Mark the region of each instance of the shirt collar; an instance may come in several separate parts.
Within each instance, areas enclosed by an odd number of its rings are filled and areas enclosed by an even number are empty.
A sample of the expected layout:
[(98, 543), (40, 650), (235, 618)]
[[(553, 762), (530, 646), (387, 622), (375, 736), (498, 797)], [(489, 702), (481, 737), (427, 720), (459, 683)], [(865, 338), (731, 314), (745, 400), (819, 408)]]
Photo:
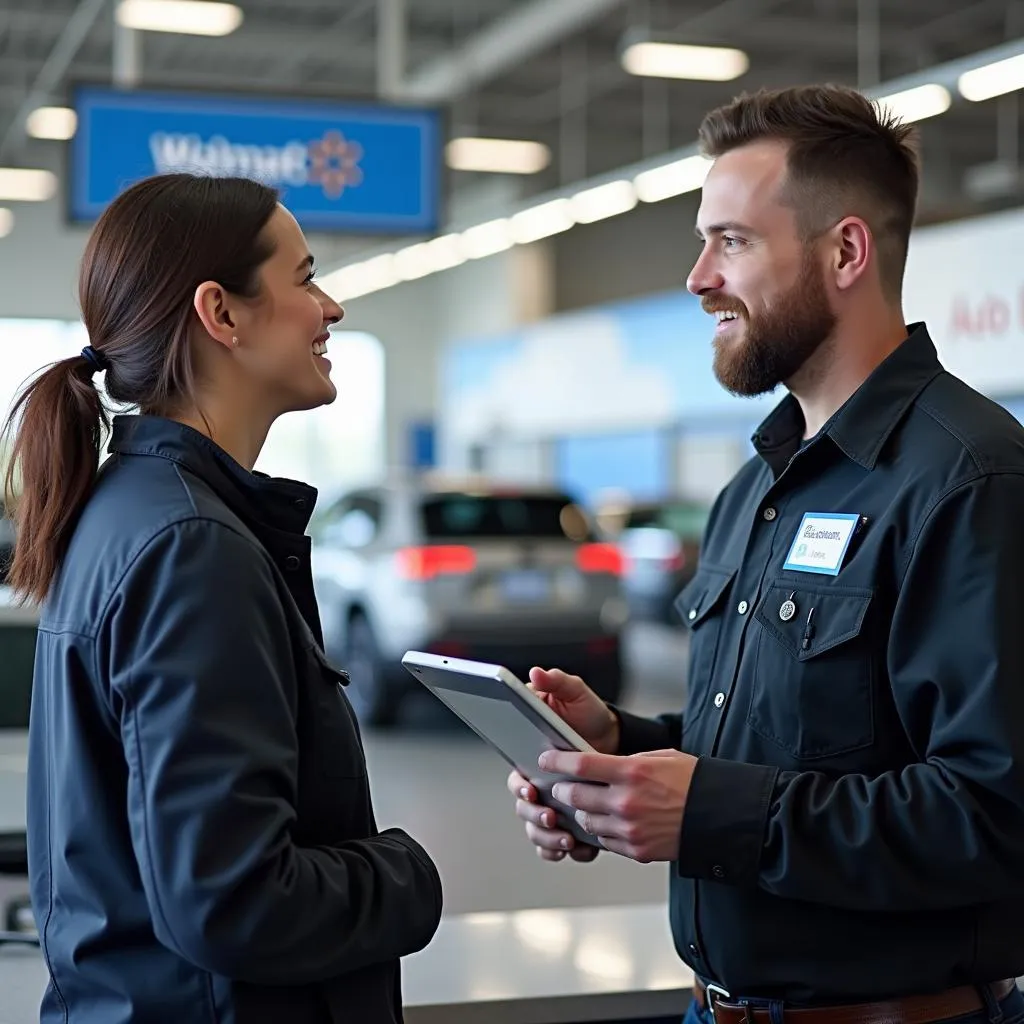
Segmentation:
[[(924, 322), (909, 325), (907, 339), (883, 361), (822, 429), (821, 434), (829, 436), (838, 448), (852, 460), (867, 469), (873, 469), (883, 446), (907, 411), (924, 389), (943, 369)], [(796, 399), (790, 394), (769, 414), (752, 438), (755, 448), (764, 460), (773, 466), (784, 453), (787, 461), (799, 448), (805, 425), (802, 412)]]
[(177, 421), (155, 416), (124, 416), (114, 416), (108, 451), (113, 454), (150, 456), (164, 458), (179, 464), (206, 482), (234, 513), (248, 524), (258, 524), (279, 531), (302, 534), (309, 523), (317, 497), (316, 489), (303, 483), (248, 471), (205, 435)]

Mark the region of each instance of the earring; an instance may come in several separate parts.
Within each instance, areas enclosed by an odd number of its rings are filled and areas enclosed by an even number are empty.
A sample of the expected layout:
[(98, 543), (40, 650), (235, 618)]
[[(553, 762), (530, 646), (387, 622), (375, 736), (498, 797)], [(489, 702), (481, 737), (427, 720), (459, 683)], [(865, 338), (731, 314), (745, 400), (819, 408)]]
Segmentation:
[(238, 338), (233, 336), (231, 340), (232, 340), (232, 346), (237, 347), (239, 343), (239, 339)]

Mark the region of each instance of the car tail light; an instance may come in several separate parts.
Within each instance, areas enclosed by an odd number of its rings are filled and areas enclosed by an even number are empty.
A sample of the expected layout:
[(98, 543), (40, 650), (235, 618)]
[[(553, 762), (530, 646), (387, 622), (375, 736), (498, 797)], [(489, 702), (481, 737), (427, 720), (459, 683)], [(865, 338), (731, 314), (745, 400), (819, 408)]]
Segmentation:
[(430, 652), (442, 656), (461, 658), (468, 657), (469, 651), (467, 644), (451, 641), (440, 641), (430, 647)]
[(607, 543), (591, 543), (580, 546), (577, 550), (576, 560), (578, 568), (584, 573), (603, 573), (615, 575), (621, 575), (624, 567), (623, 555), (617, 546)]
[(615, 653), (619, 645), (619, 641), (617, 637), (613, 636), (592, 637), (587, 643), (587, 651), (588, 655), (601, 656), (611, 655)]
[(437, 545), (435, 546), (411, 547), (402, 549), (397, 552), (398, 571), (404, 577), (411, 580), (426, 580), (445, 575), (461, 575), (471, 573), (476, 565), (476, 553), (471, 547), (452, 545)]
[(686, 554), (681, 550), (676, 553), (668, 557), (664, 561), (664, 570), (671, 572), (678, 572), (683, 570), (686, 565)]

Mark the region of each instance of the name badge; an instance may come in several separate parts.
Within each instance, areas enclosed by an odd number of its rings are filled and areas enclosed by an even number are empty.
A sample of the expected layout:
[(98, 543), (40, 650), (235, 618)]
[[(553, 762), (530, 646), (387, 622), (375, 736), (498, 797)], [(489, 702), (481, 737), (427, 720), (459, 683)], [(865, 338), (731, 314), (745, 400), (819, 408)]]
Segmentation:
[(828, 513), (805, 513), (791, 547), (783, 569), (824, 574), (833, 576), (838, 575), (851, 540), (861, 518), (859, 514)]

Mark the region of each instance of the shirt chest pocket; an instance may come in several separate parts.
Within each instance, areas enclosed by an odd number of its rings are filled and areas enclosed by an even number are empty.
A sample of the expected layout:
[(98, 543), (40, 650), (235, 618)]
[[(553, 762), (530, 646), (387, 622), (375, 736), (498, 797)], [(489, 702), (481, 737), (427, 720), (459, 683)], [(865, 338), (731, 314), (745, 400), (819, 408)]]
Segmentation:
[(687, 704), (683, 719), (685, 736), (698, 720), (707, 703), (706, 696), (712, 684), (727, 599), (736, 571), (709, 565), (702, 565), (676, 600), (675, 608), (691, 632)]
[(782, 581), (772, 584), (756, 612), (757, 634), (756, 664), (747, 718), (750, 728), (799, 760), (834, 757), (870, 746), (874, 739), (873, 697), (875, 664), (870, 642), (869, 613), (873, 595), (872, 590), (837, 587), (814, 588)]

